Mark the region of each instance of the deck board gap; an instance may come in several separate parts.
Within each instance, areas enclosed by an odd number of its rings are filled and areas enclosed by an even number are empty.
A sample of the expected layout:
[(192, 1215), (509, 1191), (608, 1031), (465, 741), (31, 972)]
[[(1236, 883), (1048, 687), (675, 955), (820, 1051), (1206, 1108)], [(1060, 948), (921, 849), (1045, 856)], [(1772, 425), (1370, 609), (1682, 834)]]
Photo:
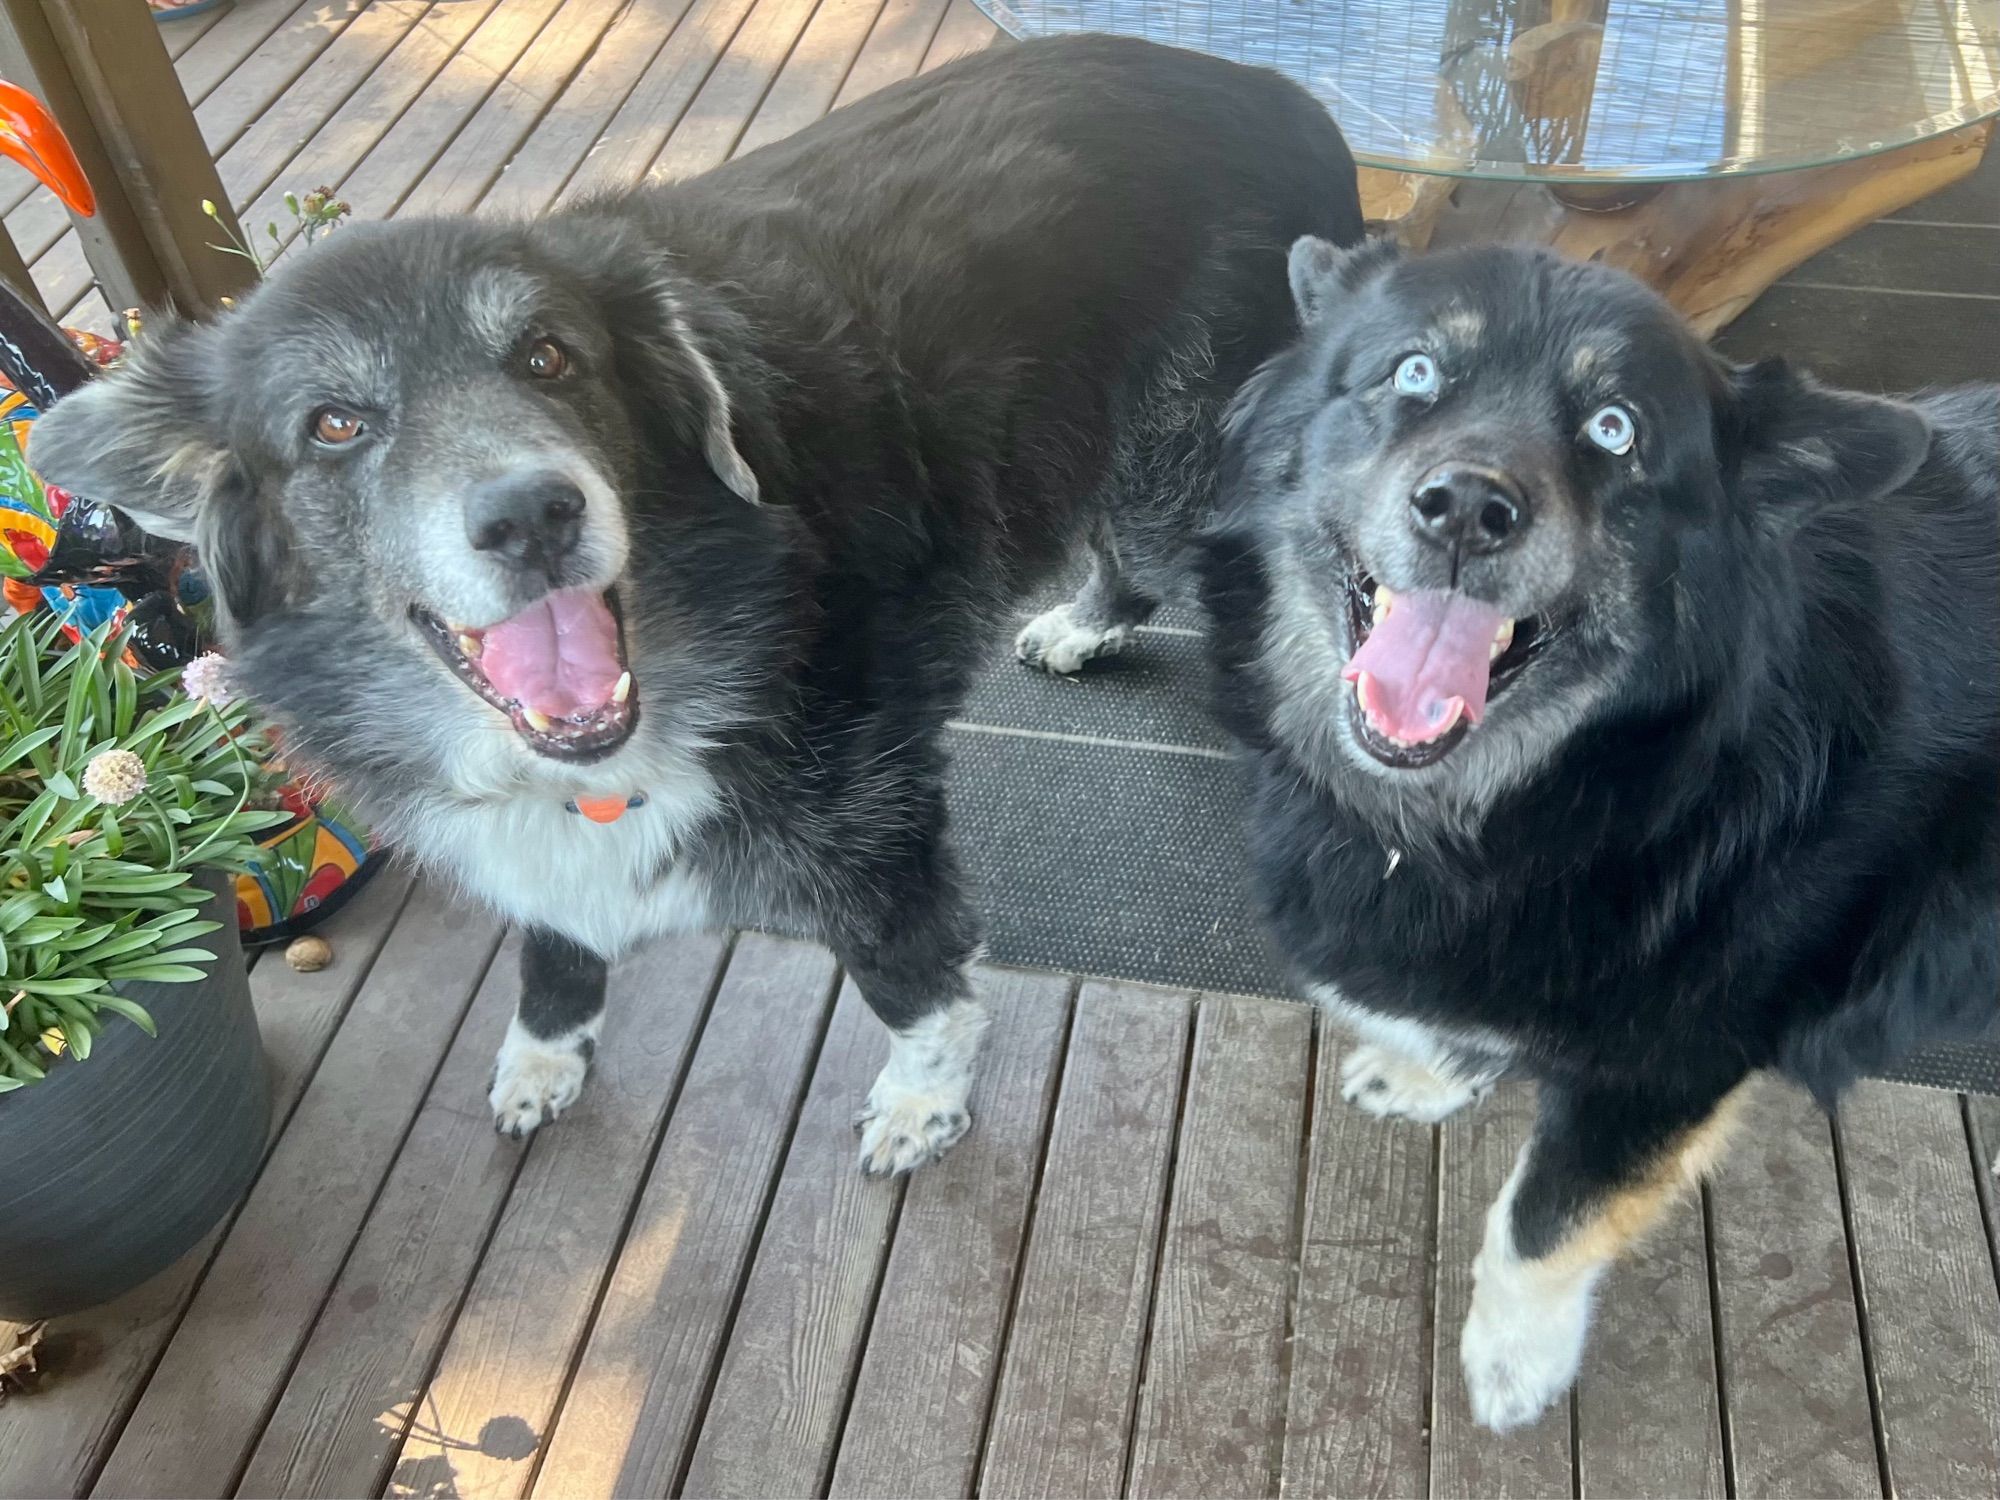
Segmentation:
[(1984, 1139), (1971, 1097), (1961, 1094), (1959, 1098), (1960, 1111), (1970, 1155), (1975, 1192), (1982, 1218), (1987, 1228), (1987, 1246), (1994, 1273), (1996, 1294), (2000, 1294), (2000, 1200), (2000, 1179), (1994, 1175), (2000, 1161), (1994, 1153), (2000, 1150), (2000, 1141)]
[(1730, 1407), (1725, 1350), (1724, 1312), (1716, 1253), (1715, 1220), (1710, 1184), (1705, 1178), (1697, 1185), (1698, 1207), (1701, 1215), (1705, 1277), (1709, 1303), (1713, 1366), (1712, 1376), (1717, 1398), (1718, 1438), (1727, 1500), (1737, 1500), (1738, 1490), (1735, 1438)]
[(1425, 1222), (1427, 1275), (1424, 1295), (1420, 1298), (1423, 1417), (1422, 1421), (1423, 1451), (1422, 1479), (1424, 1500), (1431, 1500), (1435, 1493), (1436, 1363), (1436, 1327), (1442, 1253), (1441, 1232), (1443, 1210), (1442, 1181), (1444, 1143), (1441, 1124), (1430, 1125), (1430, 1149)]
[[(1288, 1418), (1300, 1297), (1310, 1224), (1307, 1208), (1313, 1150), (1317, 1092), (1322, 1068), (1321, 1048), (1326, 1016), (1317, 1004), (1309, 1008), (1306, 1072), (1301, 1097), (1302, 1115), (1294, 1193), (1294, 1229), (1278, 1365), (1278, 1410)], [(1282, 1493), (1286, 1446), (1281, 1437), (1271, 1453), (1266, 1493), (1275, 1497)]]

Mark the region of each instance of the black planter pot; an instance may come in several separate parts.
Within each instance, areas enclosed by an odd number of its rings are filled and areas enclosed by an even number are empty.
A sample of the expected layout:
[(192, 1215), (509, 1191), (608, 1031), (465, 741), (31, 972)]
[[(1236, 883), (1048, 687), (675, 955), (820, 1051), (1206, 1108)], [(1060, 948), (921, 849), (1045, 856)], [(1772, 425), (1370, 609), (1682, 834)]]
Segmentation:
[(228, 925), (201, 941), (219, 956), (200, 983), (122, 985), (119, 990), (144, 1007), (158, 1025), (155, 1039), (120, 1017), (107, 1024), (86, 1061), (60, 1059), (41, 1082), (0, 1095), (0, 1320), (29, 1321), (108, 1301), (172, 1264), (245, 1195), (263, 1157), (271, 1109), (268, 1069), (235, 932), (229, 877), (213, 873), (202, 880), (213, 896), (208, 909)]

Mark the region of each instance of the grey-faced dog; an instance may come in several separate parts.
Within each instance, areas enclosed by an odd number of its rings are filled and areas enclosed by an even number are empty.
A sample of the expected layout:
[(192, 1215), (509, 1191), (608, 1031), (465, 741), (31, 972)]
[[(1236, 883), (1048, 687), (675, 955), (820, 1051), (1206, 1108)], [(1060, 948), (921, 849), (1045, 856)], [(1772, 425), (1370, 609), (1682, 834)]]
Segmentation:
[(982, 1014), (964, 976), (977, 939), (945, 828), (938, 733), (1012, 605), (1089, 539), (1099, 566), (1085, 594), (1024, 632), (1021, 654), (1055, 670), (1116, 648), (1151, 607), (1211, 497), (1223, 406), (1245, 376), (1297, 331), (1286, 288), (1285, 250), (1300, 234), (1359, 239), (1354, 172), (1338, 131), (1307, 94), (1273, 74), (1148, 44), (1088, 38), (1003, 48), (893, 89), (709, 175), (521, 223), (417, 221), (342, 230), (215, 322), (148, 333), (125, 370), (63, 401), (37, 425), (34, 459), (47, 478), (196, 542), (221, 602), (234, 676), (393, 838), (526, 929), (523, 996), (492, 1083), (497, 1124), (518, 1136), (551, 1120), (577, 1097), (600, 1028), (607, 960), (663, 931), (771, 921), (823, 936), (893, 1033), (889, 1060), (861, 1114), (863, 1167), (900, 1172), (933, 1157), (962, 1135)]

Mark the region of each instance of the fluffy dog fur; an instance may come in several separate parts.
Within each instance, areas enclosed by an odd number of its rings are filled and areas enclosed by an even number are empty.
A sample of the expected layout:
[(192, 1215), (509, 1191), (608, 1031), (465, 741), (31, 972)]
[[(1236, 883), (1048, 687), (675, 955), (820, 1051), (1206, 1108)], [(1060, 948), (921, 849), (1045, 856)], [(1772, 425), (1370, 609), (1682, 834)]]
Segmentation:
[[(892, 1032), (891, 1057), (863, 1114), (863, 1166), (903, 1171), (960, 1136), (982, 1017), (964, 979), (976, 942), (941, 804), (939, 731), (1010, 608), (1087, 538), (1099, 551), (1094, 582), (1060, 620), (1031, 630), (1022, 653), (1063, 669), (1112, 647), (1149, 608), (1211, 502), (1221, 410), (1243, 378), (1296, 332), (1283, 265), (1299, 234), (1359, 238), (1353, 167), (1337, 130), (1306, 93), (1276, 75), (1162, 47), (1093, 37), (1002, 48), (891, 89), (713, 173), (527, 222), (419, 221), (342, 229), (214, 323), (149, 332), (128, 369), (64, 401), (36, 427), (35, 461), (47, 477), (196, 541), (224, 608), (234, 676), (396, 841), (528, 929), (522, 1003), (493, 1082), (496, 1119), (517, 1135), (550, 1119), (576, 1096), (598, 1028), (607, 960), (658, 932), (771, 920), (823, 936)], [(634, 698), (584, 753), (547, 754), (515, 714), (468, 689), (448, 642), (536, 607), (552, 591), (604, 591), (619, 610)], [(561, 541), (511, 557), (493, 549), (473, 510), (521, 482), (571, 497)], [(565, 803), (631, 794), (646, 801), (602, 827)]]
[[(1253, 378), (1232, 418), (1223, 514), (1206, 546), (1204, 593), (1215, 620), (1221, 704), (1255, 762), (1254, 857), (1262, 909), (1299, 976), (1362, 1035), (1345, 1068), (1347, 1097), (1377, 1112), (1433, 1120), (1474, 1099), (1503, 1071), (1539, 1081), (1539, 1121), (1490, 1220), (1461, 1353), (1476, 1415), (1498, 1429), (1532, 1419), (1572, 1382), (1581, 1355), (1593, 1286), (1610, 1260), (1713, 1155), (1745, 1080), (1776, 1071), (1826, 1101), (1912, 1044), (1986, 1023), (2000, 999), (2000, 389), (1982, 386), (1901, 402), (1824, 389), (1776, 361), (1736, 368), (1705, 348), (1657, 297), (1623, 274), (1522, 249), (1481, 249), (1408, 260), (1379, 245), (1347, 253), (1304, 242), (1291, 259), (1306, 335)], [(1516, 621), (1483, 722), (1414, 754), (1370, 736), (1342, 669), (1367, 633), (1376, 586), (1471, 594)], [(1523, 518), (1504, 543), (1477, 554), (1424, 542), (1413, 503), (1424, 475), (1468, 461), (1513, 478)], [(1589, 441), (1584, 425), (1610, 403), (1631, 413), (1637, 441), (1623, 454)], [(1435, 366), (1434, 390), (1399, 395), (1391, 375), (1414, 352)]]

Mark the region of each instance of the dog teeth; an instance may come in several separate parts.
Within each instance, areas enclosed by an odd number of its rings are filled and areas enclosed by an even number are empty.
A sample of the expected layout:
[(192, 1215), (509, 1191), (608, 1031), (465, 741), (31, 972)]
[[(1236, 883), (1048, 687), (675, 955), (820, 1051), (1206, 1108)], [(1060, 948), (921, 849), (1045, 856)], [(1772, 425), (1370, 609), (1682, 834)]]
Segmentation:
[(1497, 631), (1489, 652), (1489, 660), (1497, 660), (1511, 645), (1515, 631), (1515, 622), (1511, 619), (1504, 622)]
[(623, 705), (629, 697), (632, 685), (632, 675), (629, 670), (622, 673), (615, 685), (611, 695), (611, 700), (614, 704)]
[(483, 649), (483, 643), (480, 638), (470, 632), (460, 631), (456, 637), (456, 644), (462, 655), (470, 659), (476, 659)]
[(1374, 597), (1372, 611), (1372, 625), (1379, 626), (1391, 611), (1396, 597), (1388, 587), (1378, 584)]
[(523, 709), (523, 718), (530, 726), (539, 732), (547, 733), (554, 728), (553, 721), (545, 715), (532, 709)]

